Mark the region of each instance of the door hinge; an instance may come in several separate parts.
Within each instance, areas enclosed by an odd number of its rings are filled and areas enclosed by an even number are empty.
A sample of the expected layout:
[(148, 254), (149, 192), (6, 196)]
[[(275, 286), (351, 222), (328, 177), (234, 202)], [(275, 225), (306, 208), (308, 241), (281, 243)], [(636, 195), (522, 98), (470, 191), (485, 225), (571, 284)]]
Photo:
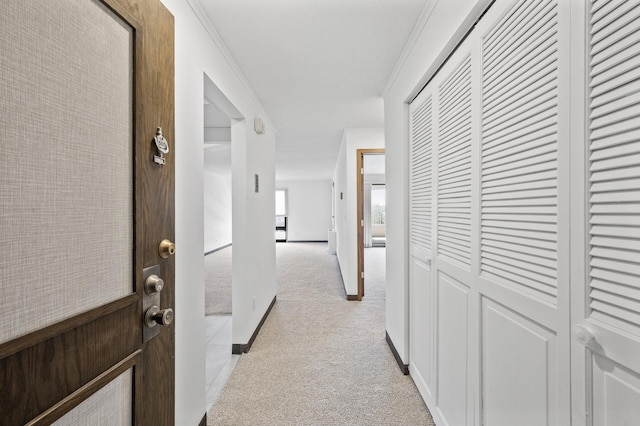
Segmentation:
[(364, 272), (361, 272), (361, 278), (364, 279)]
[(365, 226), (364, 225), (364, 220), (361, 220), (361, 227)]
[(361, 174), (364, 175), (364, 168), (361, 168)]

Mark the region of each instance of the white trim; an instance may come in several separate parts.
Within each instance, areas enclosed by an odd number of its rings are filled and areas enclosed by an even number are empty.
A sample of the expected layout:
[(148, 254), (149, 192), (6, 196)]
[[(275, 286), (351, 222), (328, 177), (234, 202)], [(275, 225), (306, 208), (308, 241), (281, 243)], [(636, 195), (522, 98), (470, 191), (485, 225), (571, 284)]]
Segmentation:
[(433, 11), (438, 1), (439, 0), (429, 0), (424, 6), (404, 47), (397, 62), (388, 79), (381, 93), (381, 97), (386, 97), (398, 76), (406, 61), (409, 57), (419, 37), (430, 18)]
[(230, 67), (242, 85), (249, 96), (255, 103), (263, 119), (267, 123), (274, 134), (278, 132), (277, 128), (266, 111), (261, 101), (258, 97), (241, 69), (219, 34), (201, 6), (200, 0), (185, 0), (190, 7), (222, 54)]

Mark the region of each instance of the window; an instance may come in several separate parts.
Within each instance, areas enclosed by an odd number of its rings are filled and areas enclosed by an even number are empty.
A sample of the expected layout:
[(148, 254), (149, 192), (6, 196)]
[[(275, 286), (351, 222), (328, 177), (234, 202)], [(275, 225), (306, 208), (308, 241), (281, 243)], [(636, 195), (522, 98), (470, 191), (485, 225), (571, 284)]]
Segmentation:
[(383, 225), (386, 223), (385, 210), (385, 185), (373, 185), (371, 192), (371, 216), (373, 225)]

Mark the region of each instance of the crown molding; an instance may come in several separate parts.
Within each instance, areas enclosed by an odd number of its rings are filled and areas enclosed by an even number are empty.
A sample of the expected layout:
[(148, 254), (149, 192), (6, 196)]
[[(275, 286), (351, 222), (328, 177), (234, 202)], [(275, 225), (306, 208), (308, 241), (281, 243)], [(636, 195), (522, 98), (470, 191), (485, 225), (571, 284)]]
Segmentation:
[(439, 0), (431, 0), (426, 3), (422, 10), (397, 62), (386, 83), (381, 93), (381, 97), (385, 98), (395, 82), (401, 70), (404, 66), (415, 46), (419, 37), (430, 18), (435, 7)]
[(219, 49), (228, 64), (253, 102), (254, 102), (258, 109), (262, 119), (268, 124), (273, 134), (277, 135), (277, 129), (267, 112), (258, 96), (256, 94), (241, 68), (239, 66), (211, 21), (205, 12), (199, 0), (186, 0), (186, 1), (214, 43)]

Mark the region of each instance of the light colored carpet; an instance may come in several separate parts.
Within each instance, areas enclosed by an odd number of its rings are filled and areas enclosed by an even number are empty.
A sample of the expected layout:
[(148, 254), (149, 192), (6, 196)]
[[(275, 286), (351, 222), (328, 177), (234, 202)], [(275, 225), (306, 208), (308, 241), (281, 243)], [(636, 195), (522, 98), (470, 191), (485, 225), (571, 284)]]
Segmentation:
[(205, 271), (204, 275), (205, 293), (205, 315), (230, 315), (232, 311), (232, 245), (203, 257), (204, 261)]
[[(432, 425), (433, 421), (410, 377), (401, 373), (385, 340), (384, 281), (384, 248), (366, 249), (365, 259), (366, 271), (365, 297), (362, 302), (346, 302), (335, 256), (327, 254), (327, 244), (277, 244), (277, 274), (279, 285), (278, 300), (249, 352), (241, 357), (230, 379), (208, 415), (208, 425)], [(378, 269), (376, 279), (370, 269)]]

